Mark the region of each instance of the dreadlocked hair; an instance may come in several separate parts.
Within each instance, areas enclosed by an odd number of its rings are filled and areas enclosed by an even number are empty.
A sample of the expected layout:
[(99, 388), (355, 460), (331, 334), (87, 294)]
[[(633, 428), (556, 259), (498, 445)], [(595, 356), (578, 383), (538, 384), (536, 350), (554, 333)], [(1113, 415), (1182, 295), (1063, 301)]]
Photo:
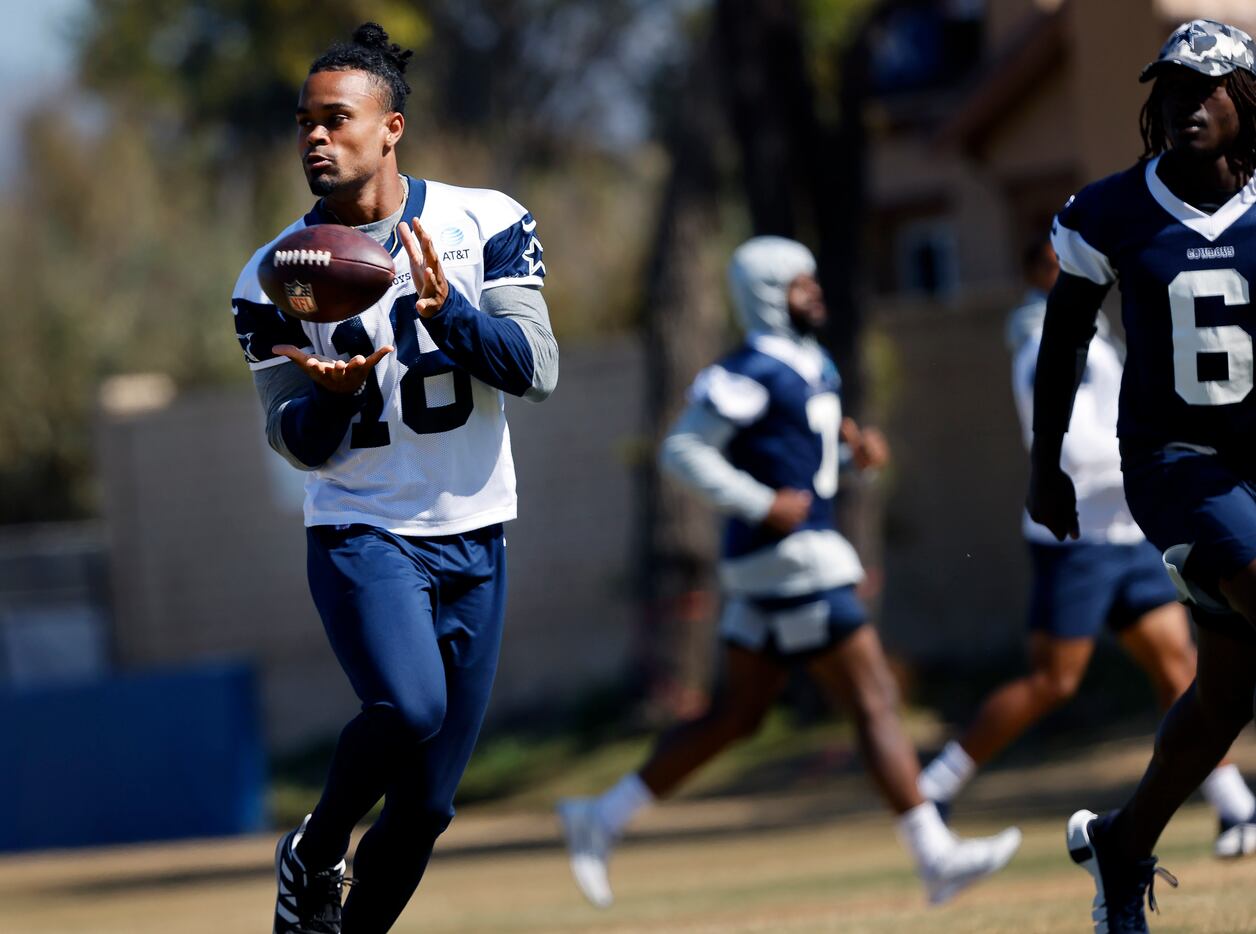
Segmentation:
[(309, 74), (325, 71), (338, 71), (359, 70), (370, 74), (387, 93), (383, 101), (389, 110), (404, 113), (406, 99), (411, 90), (403, 76), (413, 52), (390, 42), (387, 32), (377, 23), (367, 21), (355, 29), (351, 42), (334, 44), (311, 64)]
[[(1234, 174), (1245, 181), (1256, 175), (1256, 75), (1243, 68), (1236, 68), (1222, 78), (1229, 96), (1234, 104), (1239, 121), (1239, 134), (1227, 159)], [(1140, 127), (1144, 148), (1142, 159), (1146, 160), (1165, 152), (1170, 146), (1163, 122), (1161, 102), (1163, 94), (1161, 81), (1156, 80), (1140, 114)]]

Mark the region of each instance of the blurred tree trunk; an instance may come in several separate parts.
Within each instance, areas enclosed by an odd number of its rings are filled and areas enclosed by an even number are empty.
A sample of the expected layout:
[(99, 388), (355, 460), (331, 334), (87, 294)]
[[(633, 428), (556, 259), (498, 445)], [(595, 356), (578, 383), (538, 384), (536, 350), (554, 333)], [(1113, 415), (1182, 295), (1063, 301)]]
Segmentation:
[[(843, 412), (858, 415), (863, 408), (864, 379), (859, 347), (863, 318), (859, 297), (861, 244), (866, 200), (866, 151), (863, 115), (869, 89), (868, 18), (853, 17), (854, 28), (841, 47), (826, 54), (841, 55), (837, 69), (824, 69), (835, 76), (837, 87), (820, 89), (835, 103), (836, 119), (822, 119), (804, 41), (806, 20), (797, 0), (718, 0), (716, 7), (716, 39), (729, 117), (741, 154), (742, 177), (754, 234), (778, 234), (816, 245), (819, 278), (830, 314), (821, 338), (833, 356), (841, 374)], [(883, 506), (879, 489), (868, 478), (856, 476), (844, 482), (838, 505), (838, 524), (860, 553), (869, 572), (861, 594), (875, 604), (881, 588)]]
[[(797, 0), (717, 0), (715, 24), (719, 63), (726, 92), (725, 104), (741, 156), (742, 178), (754, 234), (781, 234), (816, 246), (819, 277), (830, 315), (821, 338), (831, 353), (843, 378), (842, 403), (844, 412), (858, 415), (863, 408), (864, 377), (859, 348), (863, 319), (859, 297), (861, 244), (865, 211), (866, 151), (863, 115), (869, 88), (868, 17), (852, 16), (853, 29), (841, 48), (825, 53), (840, 56), (837, 68), (822, 71), (833, 76), (838, 86), (817, 89), (808, 66), (807, 20)], [(856, 476), (844, 482), (838, 504), (838, 524), (859, 551), (868, 573), (860, 592), (875, 607), (882, 587), (882, 491), (868, 478)], [(835, 118), (823, 119), (817, 102), (822, 91), (835, 106)], [(858, 8), (862, 0), (848, 0), (849, 12), (869, 12)]]
[(712, 572), (717, 545), (717, 524), (709, 509), (660, 473), (655, 456), (660, 442), (684, 406), (684, 393), (694, 376), (723, 349), (727, 319), (717, 259), (711, 255), (718, 228), (719, 172), (714, 153), (722, 133), (709, 44), (699, 40), (682, 76), (668, 97), (665, 139), (671, 158), (670, 174), (663, 193), (646, 283), (644, 324), (647, 376), (647, 423), (650, 432), (649, 461), (643, 465), (642, 532), (644, 612), (637, 655), (647, 694), (647, 713), (664, 719), (691, 714), (705, 704), (711, 656), (710, 636), (716, 605)]
[(802, 206), (808, 181), (804, 170), (807, 156), (801, 149), (815, 121), (812, 104), (812, 91), (802, 50), (800, 13), (791, 0), (721, 0), (716, 4), (715, 31), (719, 62), (726, 90), (725, 104), (741, 158), (741, 174), (754, 234), (800, 238), (797, 206)]
[(719, 63), (727, 94), (725, 103), (741, 155), (742, 180), (750, 212), (753, 233), (787, 236), (817, 245), (819, 277), (830, 313), (824, 339), (843, 374), (845, 407), (855, 408), (862, 383), (857, 348), (862, 319), (857, 292), (865, 181), (863, 110), (867, 87), (867, 56), (863, 30), (859, 28), (843, 53), (839, 75), (837, 122), (825, 122), (818, 113), (816, 88), (808, 68), (804, 31), (807, 22), (796, 0), (717, 0), (715, 24)]
[[(804, 40), (805, 19), (796, 0), (716, 0), (710, 44), (696, 43), (685, 77), (669, 91), (665, 139), (673, 162), (661, 209), (647, 289), (646, 334), (651, 454), (682, 407), (682, 393), (698, 369), (715, 359), (724, 339), (724, 289), (717, 273), (726, 257), (705, 254), (724, 245), (715, 237), (720, 173), (714, 157), (725, 126), (732, 125), (753, 232), (793, 237), (817, 245), (820, 278), (831, 314), (824, 338), (843, 373), (845, 407), (856, 408), (861, 380), (857, 350), (861, 321), (857, 298), (859, 248), (864, 186), (863, 101), (867, 86), (865, 48), (860, 30), (844, 55), (839, 73), (839, 121), (835, 124), (821, 120)], [(652, 462), (644, 468), (643, 529), (645, 616), (639, 653), (654, 711), (668, 715), (688, 712), (706, 698), (696, 690), (710, 672), (710, 626), (717, 604), (713, 578), (717, 525), (707, 509), (662, 477)], [(855, 495), (842, 512), (854, 511), (852, 526), (871, 527)]]
[(845, 408), (855, 413), (862, 408), (864, 376), (858, 347), (864, 319), (859, 291), (862, 279), (862, 248), (867, 202), (867, 154), (864, 110), (870, 90), (869, 57), (866, 26), (857, 32), (844, 54), (839, 74), (839, 119), (833, 128), (820, 128), (812, 166), (816, 195), (820, 277), (830, 312), (824, 340), (832, 352), (844, 380), (843, 399)]

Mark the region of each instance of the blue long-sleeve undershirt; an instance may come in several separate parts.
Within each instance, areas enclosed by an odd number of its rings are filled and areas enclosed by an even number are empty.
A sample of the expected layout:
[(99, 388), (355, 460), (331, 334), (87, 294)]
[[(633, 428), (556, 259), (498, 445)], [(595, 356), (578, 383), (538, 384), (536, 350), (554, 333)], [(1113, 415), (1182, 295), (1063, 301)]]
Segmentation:
[(1035, 437), (1047, 442), (1048, 451), (1056, 452), (1070, 424), (1075, 396), (1084, 376), (1090, 342), (1096, 332), (1096, 321), (1101, 304), (1110, 286), (1096, 284), (1088, 279), (1062, 272), (1048, 296), (1034, 379), (1033, 408), (1033, 429)]
[[(354, 394), (334, 393), (312, 383), (309, 390), (285, 403), (282, 409), (280, 427), (284, 444), (289, 454), (307, 468), (314, 469), (325, 463), (338, 449), (352, 420), (361, 410), (367, 398), (364, 391)], [(375, 379), (373, 372), (367, 379)]]
[[(534, 402), (544, 401), (554, 389), (558, 375), (558, 351), (539, 290), (531, 287), (499, 286), (482, 295), (483, 311), (477, 311), (460, 293), (454, 292), (428, 329), (448, 355), (479, 380)], [(335, 453), (365, 401), (364, 396), (344, 396), (316, 387), (300, 367), (285, 363), (254, 371), (254, 380), (266, 412), (266, 431), (269, 445), (295, 467), (304, 470), (318, 469)], [(483, 350), (486, 359), (476, 361), (475, 354)]]
[(514, 320), (481, 313), (452, 284), (441, 310), (431, 317), (420, 319), (435, 343), (457, 364), (481, 382), (516, 396), (522, 396), (533, 386), (534, 362), (532, 349), (522, 327)]

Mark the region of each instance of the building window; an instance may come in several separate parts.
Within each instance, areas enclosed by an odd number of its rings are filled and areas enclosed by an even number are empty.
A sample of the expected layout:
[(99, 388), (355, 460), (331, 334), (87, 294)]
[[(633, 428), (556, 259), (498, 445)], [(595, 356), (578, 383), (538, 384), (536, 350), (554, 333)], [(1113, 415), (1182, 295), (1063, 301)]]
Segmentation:
[(928, 220), (908, 223), (901, 228), (896, 239), (896, 287), (899, 292), (935, 298), (942, 298), (953, 292), (958, 280), (955, 238), (951, 223), (941, 220)]

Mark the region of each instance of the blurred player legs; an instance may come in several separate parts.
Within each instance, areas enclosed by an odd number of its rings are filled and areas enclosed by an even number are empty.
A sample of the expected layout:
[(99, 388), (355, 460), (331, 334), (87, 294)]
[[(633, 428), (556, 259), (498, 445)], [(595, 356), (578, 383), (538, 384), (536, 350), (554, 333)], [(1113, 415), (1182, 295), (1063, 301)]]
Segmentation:
[(898, 834), (913, 857), (932, 903), (945, 902), (963, 887), (1004, 866), (1020, 844), (1020, 832), (1012, 828), (986, 840), (957, 840), (916, 786), (919, 763), (899, 719), (897, 690), (878, 638), (853, 590), (864, 573), (852, 546), (834, 528), (833, 503), (843, 451), (854, 468), (878, 468), (889, 455), (881, 434), (842, 417), (837, 369), (811, 335), (827, 317), (812, 255), (801, 244), (778, 237), (757, 237), (735, 250), (729, 272), (735, 309), (748, 337), (743, 345), (697, 376), (688, 406), (664, 442), (660, 461), (686, 486), (728, 516), (720, 574), (726, 600), (720, 630), (724, 641), (725, 679), (708, 712), (665, 731), (645, 765), (597, 798), (562, 801), (558, 807), (577, 884), (590, 901), (604, 908), (613, 900), (606, 869), (611, 849), (634, 816), (659, 797), (672, 793), (686, 777), (736, 741), (754, 734), (785, 685), (791, 664), (803, 665), (831, 699), (851, 712), (867, 766), (888, 804), (899, 817)]
[(1096, 881), (1092, 915), (1096, 932), (1146, 932), (1146, 906), (1156, 872), (1152, 849), (1168, 821), (1252, 717), (1252, 694), (1256, 681), (1256, 465), (1251, 454), (1256, 405), (1253, 389), (1250, 283), (1256, 280), (1251, 249), (1256, 228), (1251, 206), (1256, 198), (1256, 43), (1242, 29), (1199, 18), (1178, 27), (1139, 78), (1154, 82), (1140, 118), (1144, 155), (1134, 166), (1084, 187), (1056, 216), (1051, 235), (1064, 271), (1049, 298), (1034, 386), (1029, 512), (1061, 541), (1079, 535), (1079, 491), (1060, 462), (1082, 359), (1092, 338), (1094, 318), (1106, 292), (1119, 278), (1128, 351), (1120, 400), (1121, 462), (1129, 508), (1150, 541), (1168, 555), (1185, 546), (1191, 554), (1174, 573), (1234, 612), (1195, 612), (1200, 634), (1196, 681), (1169, 710), (1158, 734), (1155, 754), (1134, 796), (1121, 810), (1097, 817), (1079, 810), (1067, 825), (1070, 854)]
[[(921, 774), (920, 789), (944, 811), (977, 771), (1044, 716), (1073, 697), (1087, 669), (1098, 633), (1106, 626), (1149, 677), (1162, 709), (1167, 709), (1187, 690), (1195, 675), (1196, 654), (1185, 613), (1156, 549), (1146, 542), (1125, 501), (1120, 453), (1116, 442), (1119, 388), (1122, 372), (1119, 348), (1109, 339), (1103, 319), (1092, 341), (1061, 451), (1062, 464), (1077, 485), (1078, 539), (1058, 542), (1049, 531), (1026, 517), (1023, 526), (1033, 564), (1030, 603), (1030, 673), (991, 692), (959, 740), (950, 742)], [(1048, 242), (1033, 243), (1024, 256), (1024, 273), (1028, 290), (1020, 306), (1009, 315), (1006, 333), (1012, 355), (1012, 387), (1027, 442), (1032, 439), (1033, 388), (1048, 294), (1060, 274), (1056, 254)], [(1204, 784), (1204, 794), (1217, 813), (1220, 828), (1215, 850), (1219, 856), (1245, 855), (1256, 847), (1256, 800), (1233, 764), (1222, 764), (1213, 769)]]
[[(829, 697), (851, 715), (866, 768), (891, 810), (899, 816), (898, 835), (912, 856), (933, 903), (946, 901), (968, 884), (1000, 868), (1014, 854), (1021, 837), (1014, 829), (987, 839), (960, 840), (946, 828), (934, 805), (917, 792), (918, 758), (899, 720), (897, 689), (874, 629), (865, 623), (833, 647), (802, 663)], [(632, 819), (656, 800), (670, 795), (689, 775), (736, 742), (754, 735), (788, 680), (788, 668), (780, 659), (729, 644), (724, 648), (726, 679), (709, 711), (700, 718), (679, 724), (661, 736), (645, 765), (596, 798), (567, 800), (558, 805), (571, 853), (573, 873), (584, 895), (601, 908), (613, 900), (606, 870), (611, 850)]]
[[(959, 740), (951, 740), (921, 773), (920, 790), (946, 811), (974, 774), (1049, 712), (1071, 699), (1081, 682), (1094, 647), (1094, 638), (1055, 638), (1037, 630), (1030, 635), (1031, 673), (991, 692)], [(1167, 710), (1193, 684), (1197, 656), (1183, 608), (1175, 603), (1155, 607), (1115, 634), (1119, 643), (1149, 676), (1162, 709)], [(1200, 789), (1218, 816), (1219, 830), (1215, 851), (1221, 858), (1248, 855), (1256, 850), (1255, 799), (1235, 765), (1225, 762), (1209, 771)]]

